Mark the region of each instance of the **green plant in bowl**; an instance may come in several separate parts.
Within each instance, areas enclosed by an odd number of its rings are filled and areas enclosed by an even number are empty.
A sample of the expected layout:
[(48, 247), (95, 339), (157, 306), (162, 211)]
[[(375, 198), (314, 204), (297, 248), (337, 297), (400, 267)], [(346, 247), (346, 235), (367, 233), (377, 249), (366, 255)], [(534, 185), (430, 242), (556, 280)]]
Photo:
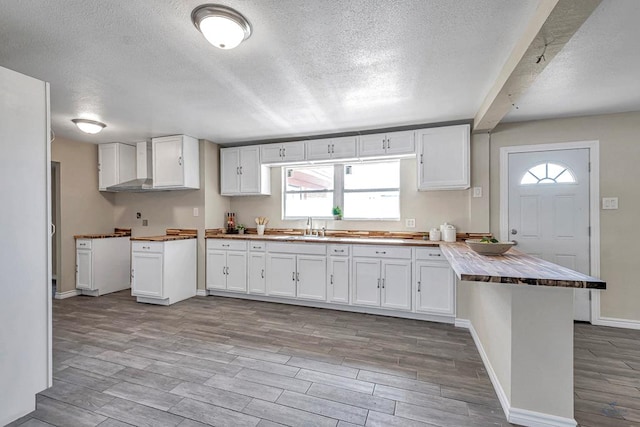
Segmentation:
[(332, 209), (332, 213), (334, 217), (334, 219), (338, 220), (342, 219), (342, 210), (340, 206), (334, 206)]

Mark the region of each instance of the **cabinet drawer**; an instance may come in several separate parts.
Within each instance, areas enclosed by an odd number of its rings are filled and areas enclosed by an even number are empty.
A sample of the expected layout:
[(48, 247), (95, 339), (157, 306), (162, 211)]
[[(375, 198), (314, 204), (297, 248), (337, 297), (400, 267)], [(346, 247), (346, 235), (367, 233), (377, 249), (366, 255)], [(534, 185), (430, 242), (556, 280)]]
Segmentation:
[(416, 260), (423, 260), (446, 261), (446, 259), (443, 255), (441, 251), (438, 247), (431, 248), (416, 248)]
[(266, 247), (266, 246), (265, 242), (251, 241), (249, 241), (248, 244), (250, 250), (256, 252), (264, 252)]
[(406, 259), (411, 259), (411, 248), (407, 247), (378, 246), (377, 246), (353, 246), (353, 257), (387, 258)]
[(132, 252), (147, 252), (162, 253), (164, 248), (164, 242), (137, 241), (132, 241)]
[(299, 243), (273, 243), (269, 242), (266, 247), (268, 252), (279, 253), (291, 254), (310, 255), (326, 255), (326, 245), (322, 244), (308, 243), (309, 244)]
[(76, 248), (81, 249), (91, 249), (92, 247), (92, 240), (88, 239), (77, 239), (76, 242)]
[(236, 241), (229, 239), (207, 239), (207, 249), (235, 250), (238, 251), (247, 251), (247, 241)]
[(327, 250), (328, 255), (339, 256), (348, 256), (350, 252), (350, 245), (328, 245)]

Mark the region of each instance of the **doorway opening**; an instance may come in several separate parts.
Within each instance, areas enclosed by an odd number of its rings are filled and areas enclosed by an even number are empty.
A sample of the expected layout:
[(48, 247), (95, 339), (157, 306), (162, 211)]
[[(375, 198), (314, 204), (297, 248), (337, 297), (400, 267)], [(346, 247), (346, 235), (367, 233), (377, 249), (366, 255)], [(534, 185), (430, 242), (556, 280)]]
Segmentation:
[[(502, 147), (500, 153), (500, 239), (505, 240), (515, 240), (522, 251), (597, 278), (600, 274), (599, 209), (599, 160), (598, 141), (566, 142), (565, 143)], [(599, 318), (599, 291), (574, 290), (574, 320), (593, 322)]]
[(52, 228), (51, 232), (52, 236), (51, 248), (52, 284), (52, 298), (56, 297), (58, 276), (61, 272), (61, 242), (59, 237), (60, 233), (60, 162), (51, 161), (51, 220)]

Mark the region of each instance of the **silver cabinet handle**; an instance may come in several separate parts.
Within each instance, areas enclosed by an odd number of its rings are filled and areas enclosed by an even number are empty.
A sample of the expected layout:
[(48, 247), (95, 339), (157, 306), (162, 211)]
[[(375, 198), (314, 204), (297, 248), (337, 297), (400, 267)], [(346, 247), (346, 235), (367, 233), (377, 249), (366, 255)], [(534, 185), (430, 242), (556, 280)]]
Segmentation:
[(226, 274), (229, 275), (229, 267), (226, 267)]
[(296, 280), (298, 283), (300, 279), (299, 278), (299, 272), (297, 272), (296, 275)]
[(286, 157), (286, 148), (283, 148), (283, 157)]
[(382, 144), (382, 148), (383, 150), (387, 147), (385, 147), (385, 142), (386, 142), (384, 138), (383, 137)]
[(417, 291), (420, 292), (421, 292), (421, 283), (422, 282), (418, 281), (418, 286)]
[(131, 277), (133, 280), (134, 276), (134, 269), (131, 269)]
[(390, 147), (390, 140), (391, 139), (387, 138), (387, 149), (391, 148)]
[(75, 272), (78, 273), (78, 269), (79, 269), (78, 265), (76, 263), (76, 267)]
[(429, 256), (432, 257), (440, 257), (441, 255), (442, 254), (438, 254), (430, 253)]
[(333, 286), (334, 282), (334, 277), (332, 273), (330, 276), (330, 284), (332, 284)]
[(102, 164), (98, 163), (98, 172), (102, 171), (101, 170), (101, 165)]
[(386, 251), (376, 251), (376, 254), (386, 254)]
[(382, 278), (382, 287), (384, 290), (385, 286), (385, 278)]
[(261, 278), (265, 279), (264, 278), (264, 274), (265, 270), (263, 268), (261, 271)]
[(296, 281), (295, 272), (292, 272), (292, 281)]
[(224, 247), (228, 247), (231, 245), (227, 244), (223, 244), (220, 246)]
[(224, 265), (222, 269), (222, 274), (225, 275), (226, 275), (226, 271)]
[(239, 175), (240, 174), (239, 169), (239, 167), (236, 167), (236, 174)]
[(380, 278), (378, 278), (377, 281), (377, 287), (379, 290), (380, 286)]
[(329, 153), (331, 153), (331, 144), (328, 144), (327, 147), (327, 153), (331, 154)]
[(333, 251), (336, 253), (344, 253), (344, 249), (338, 250), (337, 249)]
[(179, 156), (178, 160), (178, 164), (181, 166), (183, 165), (183, 161), (182, 156)]
[(252, 246), (252, 249), (261, 249), (261, 247), (259, 246)]
[(243, 169), (242, 171), (243, 167), (241, 165), (239, 168), (239, 174), (242, 175), (243, 173)]
[(334, 154), (335, 152), (334, 147), (335, 149), (335, 145), (333, 143), (331, 146), (331, 153)]
[(423, 164), (423, 154), (420, 154), (420, 164)]

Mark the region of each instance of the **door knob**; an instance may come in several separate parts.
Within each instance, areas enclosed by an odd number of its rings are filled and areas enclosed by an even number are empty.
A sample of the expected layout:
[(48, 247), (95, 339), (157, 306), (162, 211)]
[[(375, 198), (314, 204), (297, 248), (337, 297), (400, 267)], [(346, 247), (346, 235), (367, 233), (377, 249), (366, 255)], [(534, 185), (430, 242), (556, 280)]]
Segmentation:
[(515, 235), (519, 232), (515, 229), (511, 229), (511, 234), (513, 235)]
[(517, 247), (518, 243), (516, 240), (512, 240), (512, 241), (514, 244), (515, 247), (516, 245)]

